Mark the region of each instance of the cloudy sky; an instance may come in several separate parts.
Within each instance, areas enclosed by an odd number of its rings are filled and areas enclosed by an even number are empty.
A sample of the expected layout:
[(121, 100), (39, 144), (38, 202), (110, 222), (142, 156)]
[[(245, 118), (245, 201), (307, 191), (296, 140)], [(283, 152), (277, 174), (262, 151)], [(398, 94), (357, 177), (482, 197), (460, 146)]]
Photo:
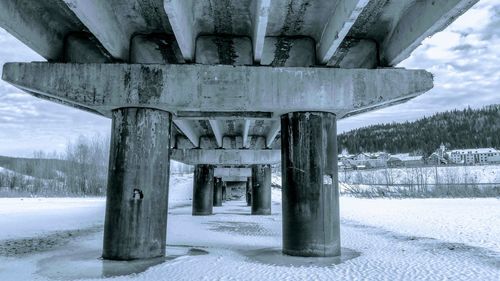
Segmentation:
[[(482, 0), (446, 29), (428, 39), (405, 61), (399, 66), (411, 69), (425, 69), (435, 74), (435, 88), (427, 93), (407, 103), (343, 120), (339, 122), (339, 132), (378, 123), (386, 123), (413, 120), (442, 111), (469, 106), (475, 108), (491, 104), (500, 104), (500, 0)], [(111, 124), (110, 120), (74, 109), (34, 98), (1, 81), (0, 86), (0, 155), (21, 156), (31, 156), (35, 150), (52, 151), (63, 151), (67, 142), (81, 135), (92, 136), (96, 134), (108, 135)], [(44, 60), (1, 28), (0, 30), (0, 65), (6, 62), (39, 61)]]

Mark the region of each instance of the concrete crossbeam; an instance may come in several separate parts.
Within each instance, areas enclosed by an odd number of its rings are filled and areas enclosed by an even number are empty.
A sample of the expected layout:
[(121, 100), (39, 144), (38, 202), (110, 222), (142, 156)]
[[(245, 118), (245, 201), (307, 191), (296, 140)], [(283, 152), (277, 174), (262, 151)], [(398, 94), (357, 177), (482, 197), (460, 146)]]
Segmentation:
[(245, 182), (247, 181), (247, 177), (235, 176), (229, 176), (225, 177), (222, 177), (222, 180), (225, 182)]
[(325, 26), (321, 35), (321, 39), (317, 45), (317, 59), (320, 64), (324, 64), (328, 63), (335, 53), (359, 16), (370, 0), (339, 0), (328, 22)]
[(244, 177), (248, 177), (252, 176), (252, 172), (251, 168), (228, 168), (216, 167), (214, 171), (214, 176), (217, 177), (230, 177), (235, 176)]
[(436, 1), (427, 0), (429, 1), (416, 1), (406, 12), (401, 18), (391, 35), (382, 43), (381, 54), (381, 61), (382, 65), (393, 66), (399, 63), (410, 56), (411, 52), (419, 46), (424, 39), (442, 30), (450, 24), (457, 18), (475, 4), (479, 0), (458, 0)]
[(241, 165), (264, 164), (275, 164), (281, 161), (281, 150), (243, 150), (205, 149), (172, 149), (171, 154), (171, 159), (187, 164), (194, 165), (199, 164), (222, 165)]
[(4, 67), (2, 79), (22, 89), (92, 109), (109, 117), (112, 109), (124, 107), (142, 107), (155, 108), (174, 113), (179, 111), (252, 112), (271, 112), (276, 116), (295, 111), (319, 111), (335, 113), (339, 118), (348, 112), (385, 106), (420, 95), (433, 87), (433, 75), (424, 70), (388, 69), (367, 70), (363, 69), (303, 68), (302, 67), (282, 68), (246, 66), (204, 65), (151, 65), (129, 64), (64, 64), (42, 63), (6, 63)]

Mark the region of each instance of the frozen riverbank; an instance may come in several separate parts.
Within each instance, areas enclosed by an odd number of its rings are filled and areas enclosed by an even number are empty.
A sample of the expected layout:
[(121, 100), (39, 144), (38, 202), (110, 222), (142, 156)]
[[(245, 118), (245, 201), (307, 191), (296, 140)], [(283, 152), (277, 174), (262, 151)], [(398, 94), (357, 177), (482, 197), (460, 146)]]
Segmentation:
[[(341, 198), (342, 242), (344, 253), (342, 259), (312, 259), (294, 258), (281, 255), (281, 211), (279, 190), (273, 190), (273, 216), (249, 216), (250, 210), (243, 201), (232, 201), (214, 209), (214, 216), (192, 217), (190, 202), (190, 177), (172, 179), (171, 200), (168, 220), (167, 259), (150, 263), (121, 263), (105, 262), (99, 259), (102, 245), (102, 220), (104, 212), (104, 199), (29, 199), (19, 203), (20, 199), (0, 199), (0, 232), (11, 233), (8, 237), (2, 234), (0, 244), (0, 280), (71, 280), (78, 278), (95, 280), (122, 274), (135, 274), (117, 277), (112, 280), (381, 280), (498, 280), (500, 276), (500, 252), (498, 244), (500, 201), (496, 199), (461, 200), (451, 199), (395, 200), (371, 200), (348, 198)], [(10, 246), (22, 249), (17, 251), (8, 251)], [(14, 216), (18, 224), (8, 220)]]

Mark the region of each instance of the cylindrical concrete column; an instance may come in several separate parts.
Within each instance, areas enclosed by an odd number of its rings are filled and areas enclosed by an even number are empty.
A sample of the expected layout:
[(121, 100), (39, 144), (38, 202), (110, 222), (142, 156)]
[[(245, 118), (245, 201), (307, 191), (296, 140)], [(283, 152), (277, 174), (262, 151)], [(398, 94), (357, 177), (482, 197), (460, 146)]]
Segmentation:
[(223, 182), (222, 191), (222, 198), (223, 202), (227, 201), (227, 184), (224, 180)]
[(283, 249), (284, 254), (296, 256), (317, 256), (322, 257), (340, 255), (341, 250), (340, 237), (339, 202), (336, 126), (336, 118), (334, 114), (322, 112), (294, 112), (281, 116), (282, 173)]
[(213, 200), (214, 178), (214, 166), (201, 164), (195, 166), (194, 174), (193, 189), (192, 215), (211, 215), (213, 212)]
[(164, 256), (166, 247), (166, 235), (168, 202), (170, 130), (172, 117), (170, 113), (154, 109), (142, 108), (120, 108), (112, 112), (112, 127), (109, 168), (103, 248), (103, 258), (117, 260), (143, 259)]
[(271, 169), (270, 165), (252, 165), (252, 176), (251, 207), (251, 211), (252, 215), (271, 215)]
[(213, 202), (213, 206), (222, 206), (223, 190), (223, 183), (222, 178), (215, 177), (217, 178), (214, 179), (214, 183)]
[(251, 206), (252, 202), (251, 198), (252, 194), (252, 177), (248, 177), (247, 179), (246, 186), (246, 193), (245, 195), (247, 206)]

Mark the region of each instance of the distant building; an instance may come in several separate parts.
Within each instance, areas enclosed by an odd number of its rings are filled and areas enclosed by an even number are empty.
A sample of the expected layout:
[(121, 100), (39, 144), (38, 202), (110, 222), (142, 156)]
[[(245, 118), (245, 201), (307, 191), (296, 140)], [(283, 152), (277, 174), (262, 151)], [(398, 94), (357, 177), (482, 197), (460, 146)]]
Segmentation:
[(387, 166), (392, 167), (412, 167), (421, 166), (424, 164), (424, 160), (423, 156), (412, 156), (411, 157), (409, 153), (405, 153), (403, 154), (399, 154), (391, 155), (387, 162)]
[(427, 160), (428, 164), (437, 165), (444, 165), (448, 164), (448, 157), (446, 153), (446, 148), (444, 144), (442, 143), (438, 149), (433, 153), (429, 156)]
[(456, 164), (464, 164), (468, 165), (479, 164), (489, 164), (500, 163), (500, 152), (493, 148), (477, 148), (475, 149), (465, 149), (453, 150), (448, 152), (450, 161)]

